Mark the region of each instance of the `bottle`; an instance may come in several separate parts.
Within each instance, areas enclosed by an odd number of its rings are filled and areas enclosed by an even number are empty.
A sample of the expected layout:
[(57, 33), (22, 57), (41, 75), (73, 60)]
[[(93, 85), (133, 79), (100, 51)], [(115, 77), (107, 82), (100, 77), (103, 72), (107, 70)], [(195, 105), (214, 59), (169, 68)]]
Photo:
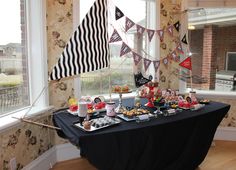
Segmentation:
[(139, 89), (137, 89), (136, 94), (134, 100), (134, 107), (139, 107), (137, 108), (141, 107), (141, 100), (139, 94)]

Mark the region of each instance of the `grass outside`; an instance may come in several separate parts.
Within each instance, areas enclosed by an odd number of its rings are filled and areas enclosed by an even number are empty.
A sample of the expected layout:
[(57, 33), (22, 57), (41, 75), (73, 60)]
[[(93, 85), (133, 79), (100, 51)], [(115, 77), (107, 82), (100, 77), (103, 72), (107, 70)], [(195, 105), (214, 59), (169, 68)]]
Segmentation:
[(10, 87), (15, 86), (21, 84), (22, 84), (23, 80), (22, 79), (22, 75), (6, 75), (1, 73), (0, 76), (0, 87)]

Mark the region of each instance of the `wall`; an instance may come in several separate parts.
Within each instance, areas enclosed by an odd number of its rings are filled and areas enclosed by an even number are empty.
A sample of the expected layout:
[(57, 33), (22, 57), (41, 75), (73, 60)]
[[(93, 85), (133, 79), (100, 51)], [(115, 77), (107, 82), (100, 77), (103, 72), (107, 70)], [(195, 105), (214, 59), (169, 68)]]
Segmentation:
[[(5, 131), (0, 133), (0, 169), (3, 170), (8, 170), (10, 169), (9, 164), (10, 159), (15, 157), (17, 162), (17, 169), (21, 169), (26, 165), (28, 164), (49, 149), (54, 145), (54, 140), (55, 134), (54, 130), (47, 128), (27, 123), (19, 123), (18, 125), (10, 129), (5, 130)], [(44, 114), (45, 115), (38, 117), (36, 117), (32, 120), (39, 122), (47, 124), (52, 124), (51, 121), (51, 113), (49, 112)]]
[[(172, 37), (169, 35), (167, 31), (165, 31), (164, 35), (164, 39), (163, 42), (160, 42), (160, 58), (163, 62), (163, 60), (166, 56), (168, 60), (168, 64), (163, 64), (165, 63), (161, 62), (160, 67), (160, 87), (163, 88), (167, 88), (178, 89), (179, 84), (178, 73), (178, 63), (171, 59), (171, 57), (167, 55), (171, 52), (177, 47), (176, 42), (179, 42), (179, 34), (174, 28), (174, 36)], [(173, 25), (174, 24), (181, 19), (180, 11), (181, 9), (181, 0), (176, 0), (174, 4), (173, 5), (172, 0), (161, 0), (160, 7), (160, 28), (166, 30), (166, 29), (169, 25)]]

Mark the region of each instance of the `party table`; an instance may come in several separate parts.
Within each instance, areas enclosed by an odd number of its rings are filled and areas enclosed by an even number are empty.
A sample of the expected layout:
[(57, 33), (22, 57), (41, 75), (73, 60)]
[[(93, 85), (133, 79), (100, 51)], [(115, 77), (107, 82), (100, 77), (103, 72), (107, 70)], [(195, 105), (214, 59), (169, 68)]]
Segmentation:
[(132, 122), (127, 122), (123, 121), (118, 125), (94, 132), (85, 132), (72, 125), (78, 121), (78, 117), (70, 114), (65, 110), (56, 111), (53, 116), (54, 124), (63, 130), (58, 131), (58, 135), (67, 139), (73, 144), (79, 146), (81, 152), (81, 156), (87, 158), (91, 164), (101, 170), (193, 170), (197, 168), (199, 164), (203, 161), (208, 151), (216, 131), (217, 127), (227, 113), (231, 105), (215, 102), (211, 102), (200, 110), (195, 111), (185, 110), (175, 115), (167, 117), (161, 115), (146, 122), (138, 123), (134, 121)]

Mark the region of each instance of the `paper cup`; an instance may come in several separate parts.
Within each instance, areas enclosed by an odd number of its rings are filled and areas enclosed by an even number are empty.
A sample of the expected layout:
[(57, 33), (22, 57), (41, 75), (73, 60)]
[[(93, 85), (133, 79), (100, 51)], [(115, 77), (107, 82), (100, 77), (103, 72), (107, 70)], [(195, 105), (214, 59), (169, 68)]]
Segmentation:
[(87, 113), (87, 109), (88, 111), (87, 106), (88, 102), (80, 102), (78, 103), (79, 107), (78, 112), (79, 110), (78, 115), (80, 117), (86, 117)]

